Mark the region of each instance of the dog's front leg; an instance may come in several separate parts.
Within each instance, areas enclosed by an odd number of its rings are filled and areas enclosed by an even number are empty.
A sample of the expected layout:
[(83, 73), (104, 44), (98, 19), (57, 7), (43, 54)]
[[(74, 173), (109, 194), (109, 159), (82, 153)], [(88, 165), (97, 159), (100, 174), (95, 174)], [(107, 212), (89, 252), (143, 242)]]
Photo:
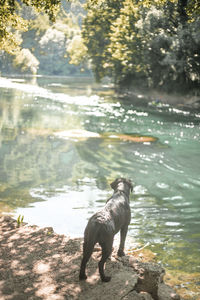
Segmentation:
[(117, 255), (121, 257), (121, 256), (125, 256), (124, 250), (124, 246), (127, 233), (128, 227), (128, 225), (125, 225), (125, 226), (121, 228), (120, 235), (120, 244), (119, 249), (117, 253)]

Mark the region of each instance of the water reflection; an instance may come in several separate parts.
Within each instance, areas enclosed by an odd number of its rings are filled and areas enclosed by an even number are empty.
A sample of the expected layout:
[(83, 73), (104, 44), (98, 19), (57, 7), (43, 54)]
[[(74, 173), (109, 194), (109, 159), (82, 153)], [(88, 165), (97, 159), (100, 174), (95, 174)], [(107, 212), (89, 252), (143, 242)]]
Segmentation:
[[(89, 86), (88, 81), (83, 84), (66, 79), (54, 79), (38, 78), (38, 86), (19, 82), (9, 81), (8, 88), (3, 88), (5, 81), (1, 84), (0, 95), (0, 209), (25, 215), (25, 221), (43, 226), (52, 226), (58, 232), (82, 237), (84, 227), (88, 218), (103, 205), (112, 192), (108, 184), (118, 176), (131, 178), (135, 185), (131, 198), (132, 218), (129, 234), (135, 241), (149, 242), (154, 251), (160, 254), (164, 263), (173, 267), (175, 257), (181, 260), (180, 269), (200, 270), (196, 263), (199, 252), (199, 227), (200, 223), (199, 190), (200, 183), (199, 172), (199, 119), (197, 112), (178, 110), (168, 106), (152, 107), (133, 98), (131, 102), (113, 97), (113, 90)], [(138, 142), (128, 137), (154, 136), (157, 140)], [(187, 252), (190, 244), (190, 256)]]

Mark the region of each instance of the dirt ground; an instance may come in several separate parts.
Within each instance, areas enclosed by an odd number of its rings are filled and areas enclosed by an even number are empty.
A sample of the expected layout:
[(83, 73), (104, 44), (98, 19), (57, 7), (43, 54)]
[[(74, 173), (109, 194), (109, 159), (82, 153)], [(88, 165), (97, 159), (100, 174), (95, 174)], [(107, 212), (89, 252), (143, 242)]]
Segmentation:
[(78, 275), (81, 251), (81, 244), (79, 239), (70, 239), (64, 236), (54, 234), (52, 228), (45, 228), (41, 229), (36, 226), (22, 226), (17, 229), (17, 223), (9, 217), (1, 217), (0, 233), (0, 299), (14, 299), (18, 300), (29, 299), (67, 299), (74, 296), (81, 291), (81, 287), (78, 281)]
[[(87, 281), (80, 282), (78, 277), (82, 253), (82, 239), (70, 239), (63, 235), (59, 235), (54, 233), (52, 228), (40, 228), (36, 226), (24, 226), (17, 227), (17, 222), (7, 215), (0, 218), (0, 300), (22, 300), (26, 299), (35, 300), (45, 299), (50, 300), (78, 299), (83, 300), (107, 300), (118, 299), (149, 300), (156, 299), (160, 300), (179, 299), (181, 298), (162, 282), (163, 273), (163, 269), (155, 264), (142, 263), (143, 265), (138, 264), (136, 259), (132, 260), (132, 267), (130, 264), (130, 257), (128, 256), (121, 260), (116, 256), (114, 251), (111, 258), (106, 265), (106, 272), (113, 277), (110, 283), (102, 283), (99, 278), (97, 265), (101, 253), (97, 248), (89, 262), (87, 270), (88, 276)], [(157, 287), (159, 282), (159, 296), (154, 296), (154, 291), (151, 287)]]

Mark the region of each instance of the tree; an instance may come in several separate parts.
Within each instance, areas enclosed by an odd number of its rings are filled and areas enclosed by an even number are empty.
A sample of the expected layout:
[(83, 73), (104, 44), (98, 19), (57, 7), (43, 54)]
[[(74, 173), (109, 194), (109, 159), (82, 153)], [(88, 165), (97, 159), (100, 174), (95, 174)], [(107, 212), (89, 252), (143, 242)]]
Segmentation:
[(117, 17), (119, 13), (121, 6), (122, 2), (117, 0), (107, 1), (98, 1), (90, 0), (86, 2), (87, 17), (83, 23), (82, 30), (82, 36), (85, 44), (87, 48), (88, 56), (92, 63), (92, 68), (98, 82), (100, 80), (106, 75), (112, 75), (112, 66), (108, 58), (110, 55), (108, 48), (109, 43), (110, 45), (110, 39), (109, 34), (111, 25)]
[(196, 11), (197, 4), (196, 0), (154, 0), (150, 1), (146, 0), (139, 1), (135, 0), (124, 0), (120, 1), (110, 0), (102, 0), (96, 1), (88, 0), (86, 7), (88, 11), (87, 17), (84, 22), (82, 34), (85, 44), (88, 49), (88, 54), (91, 61), (92, 67), (97, 79), (99, 79), (109, 74), (117, 85), (125, 85), (139, 80), (140, 84), (168, 90), (177, 89), (181, 90), (194, 88), (198, 86), (200, 79), (199, 67), (200, 65), (200, 58), (199, 53), (200, 48), (199, 37), (200, 19)]
[(4, 50), (9, 53), (12, 54), (19, 50), (19, 46), (22, 41), (21, 40), (18, 35), (18, 31), (26, 31), (28, 28), (28, 21), (20, 16), (20, 11), (22, 4), (33, 7), (36, 11), (46, 13), (49, 17), (51, 21), (55, 21), (56, 15), (59, 9), (60, 0), (18, 0), (1, 0), (0, 11), (0, 50)]
[[(74, 0), (71, 2), (64, 0), (61, 3), (59, 11), (56, 11), (56, 20), (51, 21), (49, 15), (43, 12), (39, 12), (31, 6), (28, 6), (21, 2), (16, 5), (16, 12), (19, 18), (23, 19), (25, 23), (25, 27), (21, 26), (18, 30), (6, 27), (8, 32), (13, 34), (13, 39), (10, 43), (7, 48), (5, 47), (8, 40), (6, 37), (1, 48), (5, 50), (0, 51), (0, 66), (2, 74), (7, 74), (13, 72), (33, 74), (40, 73), (38, 74), (57, 75), (63, 75), (67, 76), (71, 74), (76, 75), (84, 72), (88, 72), (87, 62), (82, 64), (81, 60), (81, 54), (86, 58), (86, 53), (83, 51), (87, 48), (81, 43), (81, 29), (79, 24), (85, 12), (82, 6), (81, 0)], [(80, 62), (82, 65), (77, 66)]]

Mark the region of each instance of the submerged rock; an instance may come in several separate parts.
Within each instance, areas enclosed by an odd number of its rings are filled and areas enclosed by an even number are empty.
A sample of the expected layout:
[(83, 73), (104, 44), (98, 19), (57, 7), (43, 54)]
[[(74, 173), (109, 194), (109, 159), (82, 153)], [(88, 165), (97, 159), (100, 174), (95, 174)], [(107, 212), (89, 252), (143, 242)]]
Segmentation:
[(54, 132), (54, 136), (61, 139), (77, 140), (77, 141), (90, 139), (91, 138), (107, 139), (114, 140), (119, 140), (132, 142), (137, 143), (145, 143), (150, 142), (148, 143), (154, 142), (158, 140), (158, 138), (151, 136), (145, 136), (136, 134), (116, 133), (108, 132), (99, 134), (95, 132), (88, 131), (81, 129), (75, 129), (71, 130), (68, 130), (64, 131)]

